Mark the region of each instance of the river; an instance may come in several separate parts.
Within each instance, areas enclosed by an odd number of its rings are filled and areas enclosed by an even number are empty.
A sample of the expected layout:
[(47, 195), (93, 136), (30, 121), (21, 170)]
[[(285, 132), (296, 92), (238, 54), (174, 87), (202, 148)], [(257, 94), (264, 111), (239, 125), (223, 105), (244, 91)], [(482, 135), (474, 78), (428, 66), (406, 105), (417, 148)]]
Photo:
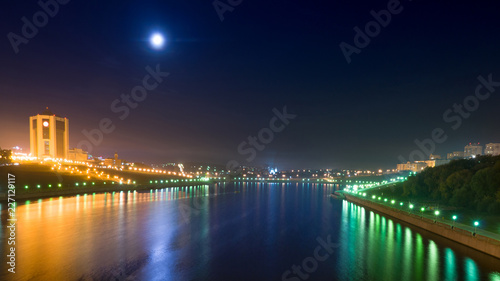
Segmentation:
[(172, 188), (142, 192), (97, 193), (67, 197), (59, 197), (19, 202), (16, 209), (15, 252), (16, 261), (14, 274), (7, 271), (6, 256), (12, 247), (6, 244), (11, 231), (7, 227), (7, 205), (2, 203), (1, 250), (4, 262), (1, 268), (0, 280), (288, 280), (500, 280), (500, 260), (494, 258), (348, 202), (327, 197), (339, 186), (322, 184), (282, 183), (230, 183), (210, 185)]

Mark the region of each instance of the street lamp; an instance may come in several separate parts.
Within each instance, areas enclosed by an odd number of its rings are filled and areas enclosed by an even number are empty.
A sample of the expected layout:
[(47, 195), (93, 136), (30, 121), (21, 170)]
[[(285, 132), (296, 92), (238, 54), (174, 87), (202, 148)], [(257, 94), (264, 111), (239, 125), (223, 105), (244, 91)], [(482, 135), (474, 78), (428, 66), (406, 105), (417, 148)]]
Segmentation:
[(479, 222), (478, 221), (474, 221), (474, 236), (476, 234), (477, 226), (479, 226)]
[(452, 216), (453, 221), (452, 228), (454, 228), (455, 220), (456, 222), (457, 216), (455, 215)]
[(436, 217), (434, 222), (438, 221), (437, 220), (437, 216), (441, 213), (437, 210), (436, 209), (435, 214)]

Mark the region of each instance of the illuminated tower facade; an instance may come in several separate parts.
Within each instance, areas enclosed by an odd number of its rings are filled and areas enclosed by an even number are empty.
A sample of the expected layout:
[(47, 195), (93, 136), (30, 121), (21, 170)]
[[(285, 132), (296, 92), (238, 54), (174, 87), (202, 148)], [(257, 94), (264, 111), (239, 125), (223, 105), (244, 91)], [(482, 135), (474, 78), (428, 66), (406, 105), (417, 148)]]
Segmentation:
[(485, 154), (495, 156), (500, 155), (500, 143), (488, 143), (490, 144), (486, 144), (485, 153)]
[(464, 157), (468, 158), (473, 157), (474, 157), (477, 155), (482, 155), (482, 146), (478, 143), (470, 143), (470, 144), (464, 147)]
[(68, 158), (69, 136), (69, 120), (65, 118), (56, 115), (47, 108), (44, 112), (30, 117), (30, 149), (31, 155), (40, 158), (38, 159), (47, 158)]

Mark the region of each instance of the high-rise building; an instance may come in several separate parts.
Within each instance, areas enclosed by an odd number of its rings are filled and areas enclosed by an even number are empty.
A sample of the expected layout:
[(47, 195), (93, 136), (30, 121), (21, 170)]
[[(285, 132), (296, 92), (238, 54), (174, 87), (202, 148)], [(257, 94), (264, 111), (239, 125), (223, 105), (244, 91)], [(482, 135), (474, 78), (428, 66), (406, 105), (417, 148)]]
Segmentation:
[(466, 145), (464, 148), (464, 156), (465, 158), (474, 157), (477, 155), (482, 155), (482, 146), (478, 143), (469, 143), (469, 145)]
[(451, 153), (448, 153), (447, 155), (447, 159), (460, 159), (464, 158), (464, 152), (462, 151), (455, 151)]
[(495, 156), (500, 155), (500, 143), (488, 143), (490, 144), (486, 144), (485, 150), (485, 154)]
[(69, 136), (69, 119), (55, 115), (48, 108), (40, 114), (30, 117), (30, 151), (32, 156), (40, 158), (68, 158)]

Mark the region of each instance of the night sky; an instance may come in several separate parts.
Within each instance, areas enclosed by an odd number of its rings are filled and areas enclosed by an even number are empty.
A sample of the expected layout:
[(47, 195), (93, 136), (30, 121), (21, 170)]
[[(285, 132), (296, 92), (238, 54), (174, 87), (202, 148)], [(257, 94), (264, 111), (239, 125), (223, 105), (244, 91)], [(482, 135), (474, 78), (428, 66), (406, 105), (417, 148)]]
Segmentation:
[[(132, 162), (161, 163), (181, 161), (199, 161), (225, 164), (229, 159), (248, 165), (266, 164), (283, 168), (395, 168), (400, 154), (407, 159), (416, 146), (413, 140), (430, 138), (433, 129), (442, 128), (449, 139), (436, 146), (436, 153), (446, 156), (447, 152), (462, 150), (468, 142), (500, 142), (500, 87), (477, 106), (455, 131), (452, 127), (457, 121), (444, 121), (443, 114), (455, 104), (462, 104), (467, 96), (474, 95), (480, 75), (487, 78), (490, 73), (493, 81), (500, 81), (499, 1), (401, 1), (398, 12), (363, 49), (351, 55), (349, 64), (339, 46), (343, 42), (354, 46), (355, 26), (363, 30), (366, 24), (375, 18), (369, 12), (385, 9), (395, 1), (309, 1), (281, 0), (229, 2), (237, 5), (224, 13), (222, 22), (211, 1), (70, 1), (59, 8), (27, 43), (19, 43), (17, 55), (9, 39), (9, 32), (22, 36), (23, 16), (33, 23), (33, 14), (43, 9), (34, 1), (7, 0), (0, 10), (0, 72), (0, 147), (6, 148), (18, 145), (29, 150), (28, 118), (49, 107), (53, 112), (70, 120), (70, 147), (76, 147), (85, 137), (81, 131), (98, 128), (101, 119), (109, 118), (115, 127), (113, 132), (105, 134), (101, 144), (93, 146), (91, 155), (109, 157), (117, 151), (120, 157)], [(285, 105), (289, 114), (297, 115), (249, 163), (238, 151), (238, 145), (268, 126), (274, 115), (273, 108), (282, 111)], [(122, 120), (110, 105), (123, 94), (129, 95), (134, 87), (140, 86), (149, 66), (154, 67), (171, 74), (153, 90)], [(165, 35), (166, 45), (160, 50), (152, 48), (148, 39), (155, 31)]]

